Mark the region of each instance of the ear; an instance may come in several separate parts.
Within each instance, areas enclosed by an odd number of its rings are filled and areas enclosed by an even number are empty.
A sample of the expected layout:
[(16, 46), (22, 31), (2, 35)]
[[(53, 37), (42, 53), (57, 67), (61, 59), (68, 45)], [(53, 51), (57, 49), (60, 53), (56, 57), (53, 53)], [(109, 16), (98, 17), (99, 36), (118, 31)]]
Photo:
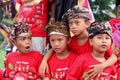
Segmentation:
[(120, 5), (118, 5), (117, 8), (118, 12), (120, 12)]
[(86, 21), (86, 28), (90, 26), (91, 22), (90, 24), (90, 21)]
[(89, 39), (89, 42), (92, 47), (93, 44), (93, 39)]

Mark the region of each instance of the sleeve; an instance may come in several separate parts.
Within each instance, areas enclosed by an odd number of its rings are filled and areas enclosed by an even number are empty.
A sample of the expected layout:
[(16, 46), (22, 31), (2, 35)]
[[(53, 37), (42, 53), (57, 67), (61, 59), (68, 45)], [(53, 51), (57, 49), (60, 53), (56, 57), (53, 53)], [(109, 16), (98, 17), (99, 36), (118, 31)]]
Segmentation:
[(114, 66), (112, 66), (111, 76), (111, 80), (117, 80), (115, 78), (117, 77), (115, 77), (117, 74), (116, 67)]
[(86, 59), (82, 57), (84, 56), (81, 56), (77, 57), (77, 58), (74, 62), (70, 67), (68, 71), (66, 76), (66, 80), (78, 80), (80, 76), (79, 76), (82, 72), (84, 64), (84, 59)]
[(9, 56), (7, 55), (5, 62), (5, 77), (8, 78), (9, 76), (10, 70), (9, 65), (9, 61), (8, 63), (9, 59)]
[(41, 78), (39, 71), (39, 67), (41, 63), (42, 59), (42, 56), (39, 52), (37, 56), (36, 54), (37, 58), (37, 62), (38, 60), (37, 65), (38, 69), (37, 67), (38, 71), (37, 69), (38, 73), (37, 71), (37, 76)]

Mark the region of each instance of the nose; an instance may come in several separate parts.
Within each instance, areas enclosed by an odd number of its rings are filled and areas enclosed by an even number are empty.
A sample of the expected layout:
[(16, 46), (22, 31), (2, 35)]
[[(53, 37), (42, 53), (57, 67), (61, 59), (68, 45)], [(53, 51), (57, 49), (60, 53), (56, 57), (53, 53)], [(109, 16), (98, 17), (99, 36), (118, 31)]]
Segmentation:
[(58, 41), (55, 41), (54, 45), (57, 46), (59, 45)]
[(107, 41), (106, 37), (105, 39), (104, 37), (102, 40), (103, 43), (106, 43)]
[(31, 40), (27, 39), (26, 39), (25, 43), (28, 44), (32, 43), (31, 42)]

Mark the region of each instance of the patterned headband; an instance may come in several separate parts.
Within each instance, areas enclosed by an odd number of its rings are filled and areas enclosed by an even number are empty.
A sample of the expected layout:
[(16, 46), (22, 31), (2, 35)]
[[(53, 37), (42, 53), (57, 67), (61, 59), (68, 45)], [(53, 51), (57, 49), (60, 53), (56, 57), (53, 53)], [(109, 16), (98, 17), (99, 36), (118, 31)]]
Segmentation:
[(105, 23), (94, 22), (90, 25), (91, 26), (87, 28), (87, 30), (89, 34), (89, 38), (93, 38), (95, 36), (99, 34), (107, 34), (111, 37), (112, 32), (110, 28), (110, 26), (106, 26), (104, 25)]
[(62, 17), (62, 21), (65, 22), (66, 25), (68, 22), (68, 20), (72, 19), (75, 18), (73, 19), (78, 18), (84, 18), (89, 20), (90, 18), (90, 14), (88, 9), (77, 5), (75, 6), (71, 9), (68, 10)]
[(48, 36), (53, 34), (57, 34), (61, 35), (70, 36), (69, 30), (67, 26), (66, 26), (61, 22), (50, 21), (46, 27), (48, 34)]
[(25, 23), (20, 22), (11, 26), (12, 28), (11, 34), (11, 38), (14, 39), (22, 33), (31, 33), (30, 29), (28, 27)]

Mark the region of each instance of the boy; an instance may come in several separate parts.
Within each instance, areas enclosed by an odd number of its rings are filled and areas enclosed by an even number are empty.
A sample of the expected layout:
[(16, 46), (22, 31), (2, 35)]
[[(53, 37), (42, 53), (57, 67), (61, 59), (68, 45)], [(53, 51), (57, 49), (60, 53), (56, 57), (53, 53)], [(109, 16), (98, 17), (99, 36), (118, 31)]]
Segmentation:
[(20, 79), (25, 80), (36, 80), (40, 78), (39, 74), (38, 73), (38, 68), (41, 62), (42, 58), (42, 57), (39, 52), (33, 51), (30, 50), (31, 43), (32, 43), (31, 39), (31, 35), (32, 35), (30, 30), (29, 30), (28, 26), (23, 23), (17, 23), (19, 24), (15, 24), (12, 26), (13, 28), (11, 35), (12, 41), (13, 39), (14, 44), (17, 48), (18, 50), (15, 52), (11, 52), (11, 53), (7, 55), (6, 62), (6, 70), (5, 77), (10, 79), (12, 80), (16, 80)]
[(67, 25), (66, 27), (62, 22), (51, 22), (48, 24), (48, 28), (47, 29), (49, 38), (50, 44), (53, 50), (54, 51), (52, 56), (49, 60), (48, 62), (49, 68), (49, 74), (46, 74), (46, 78), (45, 76), (44, 80), (65, 80), (66, 75), (67, 71), (72, 63), (73, 63), (77, 56), (77, 55), (70, 51), (69, 50), (67, 46), (69, 42), (69, 30), (67, 29)]
[(116, 29), (115, 30), (112, 35), (114, 46), (113, 45), (113, 50), (116, 55), (118, 58), (116, 65), (117, 69), (117, 80), (120, 80), (120, 23), (118, 23), (116, 24), (112, 27)]
[(105, 52), (110, 48), (112, 40), (111, 37), (111, 31), (109, 27), (107, 26), (105, 26), (97, 22), (96, 22), (92, 24), (91, 25), (91, 26), (87, 29), (89, 34), (90, 42), (91, 46), (93, 47), (92, 52), (88, 53), (89, 54), (84, 54), (78, 57), (75, 61), (71, 66), (69, 70), (68, 71), (66, 78), (66, 80), (79, 80), (77, 79), (82, 80), (113, 80), (111, 79), (116, 80), (112, 77), (115, 76), (115, 73), (113, 65), (112, 67), (108, 67), (103, 70), (103, 72), (102, 72), (97, 76), (93, 77), (95, 78), (90, 78), (90, 72), (89, 74), (90, 67), (88, 67), (95, 64), (99, 64), (106, 61), (107, 57), (105, 57)]
[[(69, 49), (75, 53), (79, 55), (89, 53), (92, 51), (92, 47), (89, 42), (89, 34), (86, 29), (86, 28), (90, 26), (89, 17), (89, 12), (86, 8), (78, 6), (74, 6), (73, 8), (68, 10), (63, 16), (63, 22), (67, 25), (69, 26), (70, 30), (74, 35), (71, 40), (70, 44), (69, 45)], [(92, 73), (91, 72), (91, 77), (93, 77), (100, 73), (104, 68), (109, 66), (115, 63), (117, 59), (115, 55), (113, 53), (110, 58), (106, 61), (101, 64), (93, 65), (89, 66), (93, 69), (91, 69)], [(45, 64), (47, 61), (45, 60), (47, 60), (49, 56), (45, 56), (42, 61), (43, 64), (44, 62), (44, 66), (40, 65), (42, 69), (40, 70), (42, 75), (45, 75), (43, 74), (44, 72), (44, 68), (43, 69), (42, 66), (43, 67), (46, 67)], [(106, 53), (109, 55), (111, 52), (110, 48)], [(52, 50), (48, 53), (49, 54)]]
[[(49, 6), (51, 2), (52, 5), (53, 0), (16, 0), (16, 9), (18, 13), (18, 19), (20, 22), (24, 22), (29, 25), (29, 27), (32, 33), (32, 42), (31, 49), (34, 50), (38, 51), (44, 55), (44, 50), (46, 46), (46, 31), (43, 30), (43, 29), (47, 23), (49, 18), (49, 9), (47, 8), (51, 8)], [(54, 17), (53, 16), (53, 12), (51, 12), (51, 14), (50, 18)], [(53, 5), (51, 10), (54, 11), (54, 8)]]

